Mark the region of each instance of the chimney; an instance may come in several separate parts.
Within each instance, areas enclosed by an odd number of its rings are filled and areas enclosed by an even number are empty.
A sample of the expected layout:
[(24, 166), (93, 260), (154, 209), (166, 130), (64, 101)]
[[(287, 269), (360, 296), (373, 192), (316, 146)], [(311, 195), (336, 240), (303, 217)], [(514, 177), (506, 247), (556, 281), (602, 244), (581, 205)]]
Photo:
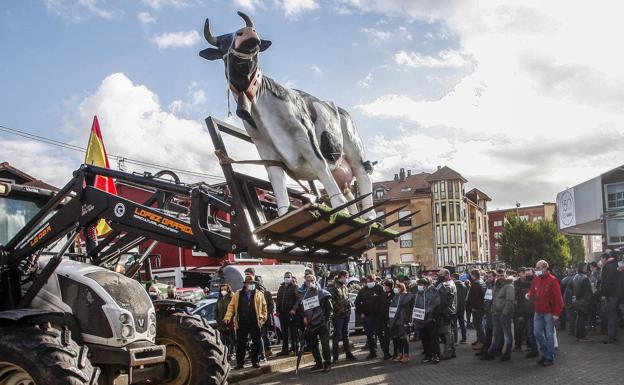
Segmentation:
[(438, 165), (437, 168), (437, 170), (440, 170), (441, 168), (442, 167)]
[(399, 175), (398, 174), (394, 174), (394, 181), (398, 181), (399, 179)]
[(409, 168), (407, 171), (407, 175), (408, 177), (411, 176), (411, 171)]
[(404, 181), (405, 179), (405, 172), (404, 168), (401, 168), (399, 173), (399, 177), (401, 181)]

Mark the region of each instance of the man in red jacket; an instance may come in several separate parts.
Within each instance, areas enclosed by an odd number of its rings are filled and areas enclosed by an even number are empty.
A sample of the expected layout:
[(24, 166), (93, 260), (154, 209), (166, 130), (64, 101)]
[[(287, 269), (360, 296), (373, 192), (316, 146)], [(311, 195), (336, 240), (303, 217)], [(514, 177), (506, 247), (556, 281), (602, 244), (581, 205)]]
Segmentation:
[(538, 364), (544, 366), (550, 366), (554, 364), (555, 348), (555, 327), (554, 322), (558, 320), (563, 307), (563, 302), (559, 282), (548, 270), (548, 262), (541, 260), (536, 263), (535, 276), (531, 284), (531, 287), (525, 298), (534, 302), (534, 334), (542, 356)]

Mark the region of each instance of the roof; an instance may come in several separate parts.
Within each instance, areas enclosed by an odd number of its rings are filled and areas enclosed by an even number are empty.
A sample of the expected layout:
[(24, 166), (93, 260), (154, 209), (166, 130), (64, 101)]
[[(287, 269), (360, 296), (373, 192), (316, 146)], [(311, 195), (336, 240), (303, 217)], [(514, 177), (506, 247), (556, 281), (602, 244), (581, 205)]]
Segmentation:
[(482, 199), (487, 201), (491, 201), (491, 198), (480, 190), (476, 188), (474, 188), (466, 193), (466, 197), (473, 201), (473, 202), (477, 203), (477, 199)]
[(18, 184), (46, 189), (54, 191), (58, 191), (59, 189), (40, 180), (14, 167), (8, 162), (2, 162), (0, 165), (0, 178), (14, 180), (16, 184)]
[(425, 180), (430, 174), (422, 172), (422, 173), (406, 176), (404, 180), (394, 180), (375, 182), (373, 184), (373, 192), (381, 188), (385, 191), (382, 199), (403, 199), (426, 194), (431, 195), (430, 184)]
[(464, 183), (468, 182), (462, 175), (447, 166), (445, 166), (440, 168), (426, 178), (427, 183), (428, 182), (444, 180), (460, 180)]

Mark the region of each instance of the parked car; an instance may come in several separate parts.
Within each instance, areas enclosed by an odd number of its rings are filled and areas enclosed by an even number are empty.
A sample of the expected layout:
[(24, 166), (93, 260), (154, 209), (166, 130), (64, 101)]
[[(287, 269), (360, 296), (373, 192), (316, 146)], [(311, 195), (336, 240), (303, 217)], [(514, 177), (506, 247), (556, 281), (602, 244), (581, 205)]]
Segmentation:
[(198, 287), (192, 287), (190, 288), (176, 288), (175, 293), (176, 300), (177, 299), (189, 302), (196, 302), (205, 299), (205, 293), (203, 289)]

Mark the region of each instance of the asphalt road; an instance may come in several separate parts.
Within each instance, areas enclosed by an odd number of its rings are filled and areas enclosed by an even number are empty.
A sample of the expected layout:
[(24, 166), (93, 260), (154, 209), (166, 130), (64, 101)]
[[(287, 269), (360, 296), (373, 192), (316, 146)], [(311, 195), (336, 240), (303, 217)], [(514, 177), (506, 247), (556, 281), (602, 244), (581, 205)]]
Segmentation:
[[(334, 364), (330, 373), (309, 372), (310, 364), (300, 369), (299, 374), (294, 376), (294, 370), (255, 378), (244, 382), (244, 384), (288, 385), (307, 384), (322, 385), (329, 384), (334, 385), (429, 384), (517, 384), (521, 385), (542, 384), (550, 385), (561, 384), (569, 385), (582, 384), (605, 384), (612, 385), (624, 383), (624, 343), (606, 345), (602, 343), (603, 336), (590, 335), (591, 342), (577, 343), (574, 338), (558, 331), (559, 349), (554, 366), (548, 367), (537, 366), (535, 358), (525, 359), (526, 352), (512, 352), (512, 360), (505, 362), (497, 361), (482, 361), (475, 357), (470, 345), (458, 345), (457, 358), (434, 365), (421, 362), (421, 342), (410, 343), (411, 362), (403, 364), (379, 360), (364, 360), (367, 352), (360, 349), (362, 344), (357, 344), (354, 352), (359, 360), (354, 362), (343, 361)], [(468, 341), (474, 341), (474, 336), (470, 330)]]

